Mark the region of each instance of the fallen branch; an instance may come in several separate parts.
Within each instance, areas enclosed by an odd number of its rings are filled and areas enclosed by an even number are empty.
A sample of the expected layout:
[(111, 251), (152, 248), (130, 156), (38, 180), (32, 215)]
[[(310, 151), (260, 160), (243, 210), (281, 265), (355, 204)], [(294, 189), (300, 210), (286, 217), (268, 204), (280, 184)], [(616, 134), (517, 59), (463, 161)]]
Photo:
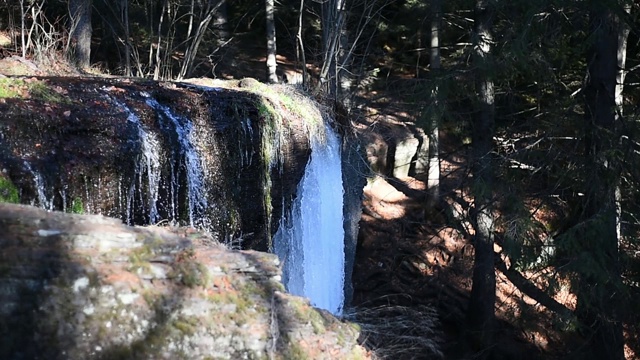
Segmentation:
[(508, 280), (512, 282), (522, 293), (530, 297), (549, 310), (559, 315), (562, 319), (567, 320), (573, 317), (573, 311), (564, 305), (560, 303), (547, 294), (516, 270), (508, 268), (498, 253), (495, 253), (495, 265), (498, 270), (506, 276)]

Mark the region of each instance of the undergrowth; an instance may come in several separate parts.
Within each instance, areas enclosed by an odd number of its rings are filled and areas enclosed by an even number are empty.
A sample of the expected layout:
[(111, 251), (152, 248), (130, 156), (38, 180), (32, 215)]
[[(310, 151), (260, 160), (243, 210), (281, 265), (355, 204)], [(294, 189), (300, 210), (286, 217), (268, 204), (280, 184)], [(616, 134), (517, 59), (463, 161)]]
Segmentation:
[(360, 307), (353, 309), (346, 315), (347, 319), (359, 325), (361, 329), (361, 336), (364, 340), (364, 346), (372, 352), (374, 359), (391, 359), (395, 360), (408, 359), (443, 359), (444, 355), (441, 350), (442, 336), (439, 331), (440, 325), (436, 310), (428, 306), (416, 306), (410, 307), (394, 305), (384, 305), (369, 307)]

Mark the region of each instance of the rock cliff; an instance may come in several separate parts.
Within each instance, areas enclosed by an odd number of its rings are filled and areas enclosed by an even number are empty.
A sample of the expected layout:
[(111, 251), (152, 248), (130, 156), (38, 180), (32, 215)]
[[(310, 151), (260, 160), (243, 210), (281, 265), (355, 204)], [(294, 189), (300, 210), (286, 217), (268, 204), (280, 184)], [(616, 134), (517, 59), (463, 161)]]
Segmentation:
[(253, 251), (234, 251), (191, 229), (173, 229), (157, 227), (129, 227), (115, 219), (94, 215), (81, 215), (50, 212), (24, 205), (0, 204), (0, 312), (0, 358), (7, 359), (366, 359), (369, 355), (357, 344), (358, 326), (340, 321), (326, 312), (313, 309), (306, 300), (284, 293), (278, 261), (274, 255)]

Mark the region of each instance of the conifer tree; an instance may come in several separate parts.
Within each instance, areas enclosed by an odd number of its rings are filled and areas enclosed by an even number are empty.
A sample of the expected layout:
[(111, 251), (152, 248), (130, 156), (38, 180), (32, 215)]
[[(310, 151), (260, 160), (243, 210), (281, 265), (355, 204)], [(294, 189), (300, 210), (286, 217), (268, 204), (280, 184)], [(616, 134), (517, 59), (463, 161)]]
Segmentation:
[(474, 178), (472, 186), (473, 187), (474, 205), (472, 219), (475, 229), (474, 241), (475, 255), (472, 279), (473, 281), (467, 316), (469, 324), (469, 338), (472, 349), (484, 358), (489, 358), (494, 339), (495, 323), (495, 308), (496, 287), (493, 246), (494, 242), (493, 193), (493, 180), (491, 156), (494, 126), (495, 106), (494, 100), (495, 96), (492, 71), (491, 50), (492, 35), (491, 30), (495, 11), (493, 1), (489, 0), (477, 0), (475, 6), (475, 21), (472, 42), (474, 47), (473, 56), (477, 97), (476, 102), (475, 116), (473, 120), (472, 151), (471, 165)]

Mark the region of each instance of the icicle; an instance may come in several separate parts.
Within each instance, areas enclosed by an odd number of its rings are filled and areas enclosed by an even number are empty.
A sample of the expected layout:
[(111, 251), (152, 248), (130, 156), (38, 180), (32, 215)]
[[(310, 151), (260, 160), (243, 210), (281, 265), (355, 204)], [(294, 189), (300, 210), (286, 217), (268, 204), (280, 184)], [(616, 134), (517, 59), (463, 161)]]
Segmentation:
[(239, 140), (239, 151), (241, 158), (241, 165), (244, 166), (244, 165), (251, 166), (253, 159), (253, 148), (251, 144), (253, 144), (254, 134), (251, 121), (248, 117), (242, 124), (242, 128), (244, 139)]
[(340, 156), (340, 143), (336, 134), (327, 125), (326, 130), (326, 142), (311, 140), (311, 157), (297, 191), (297, 197), (292, 205), (291, 213), (282, 221), (279, 229), (274, 238), (274, 251), (284, 262), (284, 281), (289, 292), (309, 298), (314, 306), (328, 310), (335, 314), (341, 314), (344, 303), (344, 270), (345, 264), (343, 218), (343, 197), (342, 174)]
[[(186, 170), (186, 179), (187, 183), (189, 222), (191, 226), (209, 227), (209, 221), (204, 217), (207, 204), (203, 170), (199, 156), (193, 143), (193, 126), (189, 119), (177, 116), (166, 106), (160, 104), (153, 98), (147, 96), (146, 103), (160, 113), (160, 122), (162, 127), (175, 131), (177, 135), (181, 154), (184, 158)], [(171, 124), (163, 123), (163, 120), (169, 120)]]
[[(149, 221), (151, 224), (155, 223), (159, 220), (159, 216), (157, 208), (158, 194), (160, 179), (160, 172), (159, 147), (158, 142), (154, 135), (145, 131), (138, 117), (124, 104), (114, 99), (111, 99), (117, 106), (126, 112), (128, 121), (136, 125), (141, 146), (143, 162), (137, 165), (136, 174), (140, 182), (140, 187), (142, 190), (142, 169), (145, 168), (147, 174), (148, 192), (148, 211)], [(130, 189), (127, 201), (127, 217), (126, 222), (131, 223), (131, 215), (135, 209), (131, 209), (133, 203), (134, 183)]]
[(42, 177), (40, 173), (36, 171), (32, 168), (30, 163), (24, 160), (24, 165), (27, 170), (32, 174), (35, 187), (37, 192), (38, 200), (38, 205), (43, 209), (51, 211), (54, 210), (53, 201), (48, 199), (46, 195), (46, 186)]

